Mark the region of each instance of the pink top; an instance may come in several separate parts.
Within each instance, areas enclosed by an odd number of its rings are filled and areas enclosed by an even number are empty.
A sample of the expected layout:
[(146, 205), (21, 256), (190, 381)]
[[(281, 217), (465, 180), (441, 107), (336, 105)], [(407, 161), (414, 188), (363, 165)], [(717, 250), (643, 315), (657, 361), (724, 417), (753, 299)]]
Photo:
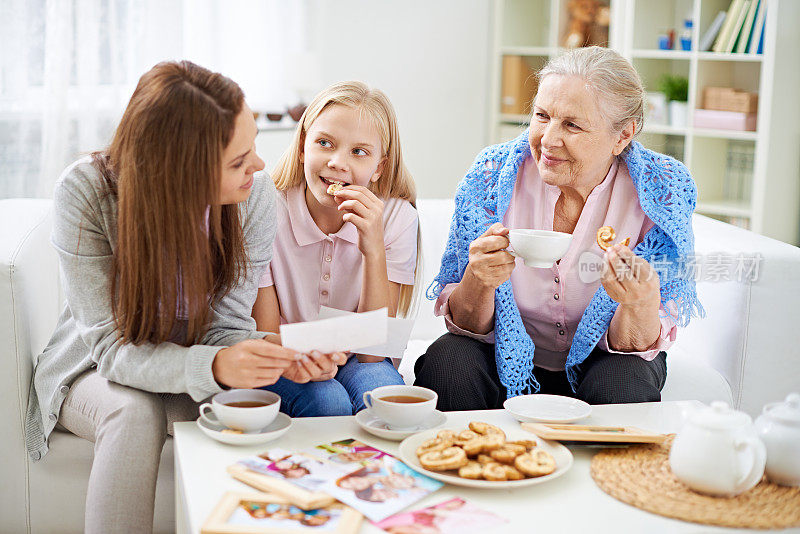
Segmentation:
[[(347, 311), (357, 311), (361, 290), (363, 257), (359, 250), (357, 228), (351, 223), (345, 223), (335, 234), (327, 235), (321, 231), (312, 218), (307, 206), (303, 187), (294, 187), (278, 194), (277, 213), (279, 230), (274, 241), (273, 258), (259, 285), (263, 288), (274, 284), (280, 306), (282, 324), (316, 320), (321, 305)], [(408, 201), (393, 198), (384, 201), (383, 221), (388, 280), (409, 286), (414, 283), (417, 248), (417, 211)]]
[[(641, 242), (653, 223), (641, 209), (636, 191), (625, 164), (615, 160), (603, 182), (594, 188), (588, 197), (573, 233), (573, 238), (565, 256), (550, 268), (528, 268), (519, 257), (510, 278), (514, 296), (527, 332), (535, 342), (534, 362), (536, 366), (555, 371), (563, 370), (575, 331), (586, 308), (600, 285), (599, 272), (579, 269), (589, 261), (596, 263), (602, 260), (604, 253), (596, 243), (596, 231), (603, 226), (613, 226), (617, 237), (614, 243), (631, 237), (630, 249)], [(533, 158), (529, 156), (521, 165), (511, 201), (502, 223), (508, 228), (524, 228), (552, 230), (555, 206), (561, 192), (559, 188), (545, 183), (541, 178)], [(677, 335), (676, 323), (661, 306), (661, 331), (658, 339), (646, 352), (630, 352), (650, 361), (661, 351), (672, 345)], [(446, 285), (435, 304), (436, 315), (444, 315), (447, 327), (450, 332), (475, 338), (488, 343), (494, 343), (494, 332), (482, 335), (466, 331), (453, 324), (447, 301), (457, 284)], [(598, 348), (607, 352), (620, 353), (608, 347), (607, 331), (598, 342)]]

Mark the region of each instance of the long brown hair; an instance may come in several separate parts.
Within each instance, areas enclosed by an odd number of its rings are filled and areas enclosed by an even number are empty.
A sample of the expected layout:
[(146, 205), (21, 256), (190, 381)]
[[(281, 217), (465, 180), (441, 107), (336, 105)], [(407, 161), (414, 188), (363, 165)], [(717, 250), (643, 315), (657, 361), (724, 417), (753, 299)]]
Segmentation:
[(188, 320), (185, 344), (197, 343), (206, 331), (210, 304), (228, 292), (246, 269), (246, 257), (238, 205), (218, 205), (223, 151), (233, 136), (236, 117), (243, 108), (244, 96), (238, 85), (228, 78), (187, 61), (159, 63), (141, 77), (107, 150), (93, 155), (111, 193), (118, 198), (118, 241), (113, 256), (112, 306), (115, 322), (123, 343), (160, 343), (171, 338), (177, 325), (179, 310)]
[[(379, 133), (386, 161), (381, 175), (377, 181), (368, 183), (368, 187), (378, 198), (397, 198), (406, 200), (416, 208), (416, 189), (414, 181), (403, 160), (396, 114), (388, 97), (381, 91), (359, 81), (341, 81), (333, 84), (316, 95), (303, 114), (296, 128), (292, 142), (277, 163), (272, 176), (277, 189), (282, 191), (305, 184), (304, 168), (300, 161), (307, 131), (320, 114), (329, 107), (335, 105), (344, 105), (360, 111), (372, 119)], [(422, 261), (421, 233), (418, 227), (417, 240), (417, 260), (415, 268), (415, 285), (401, 285), (398, 303), (398, 315), (402, 317), (412, 316), (416, 312), (419, 296), (420, 278), (423, 272)]]

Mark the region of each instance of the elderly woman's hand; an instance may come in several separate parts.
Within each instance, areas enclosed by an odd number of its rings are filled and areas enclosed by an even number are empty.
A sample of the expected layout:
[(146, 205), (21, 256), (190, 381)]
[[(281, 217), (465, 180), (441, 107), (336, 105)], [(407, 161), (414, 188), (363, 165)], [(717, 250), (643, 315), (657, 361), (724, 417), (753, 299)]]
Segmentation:
[(658, 309), (661, 301), (659, 276), (647, 260), (636, 255), (625, 245), (617, 244), (607, 250), (605, 257), (606, 268), (601, 279), (602, 284), (611, 298), (622, 306), (633, 308)]
[(503, 250), (509, 246), (508, 231), (501, 223), (496, 223), (491, 226), (479, 237), (470, 244), (469, 253), (469, 260), (466, 270), (475, 280), (485, 287), (494, 290), (508, 280), (515, 266), (515, 258), (509, 253)]

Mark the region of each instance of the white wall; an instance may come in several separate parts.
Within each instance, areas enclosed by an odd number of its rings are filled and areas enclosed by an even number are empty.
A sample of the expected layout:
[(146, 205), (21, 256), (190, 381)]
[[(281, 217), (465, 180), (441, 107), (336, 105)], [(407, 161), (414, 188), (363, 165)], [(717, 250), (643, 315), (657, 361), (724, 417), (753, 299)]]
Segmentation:
[(309, 35), (309, 46), (319, 51), (321, 79), (323, 84), (345, 79), (360, 79), (383, 90), (391, 99), (396, 109), (406, 163), (416, 180), (420, 198), (451, 198), (457, 184), (476, 155), (486, 144), (489, 88), (491, 7), (489, 0), (400, 0), (388, 1), (338, 0), (334, 2), (317, 0), (316, 27)]
[(476, 155), (486, 144), (490, 74), (491, 3), (487, 0), (400, 0), (388, 1), (338, 0), (334, 2), (317, 0), (316, 26), (308, 35), (310, 48), (318, 51), (322, 84), (347, 79), (360, 79), (383, 90), (391, 99), (396, 109), (406, 163), (416, 180), (420, 198), (451, 198), (457, 184)]

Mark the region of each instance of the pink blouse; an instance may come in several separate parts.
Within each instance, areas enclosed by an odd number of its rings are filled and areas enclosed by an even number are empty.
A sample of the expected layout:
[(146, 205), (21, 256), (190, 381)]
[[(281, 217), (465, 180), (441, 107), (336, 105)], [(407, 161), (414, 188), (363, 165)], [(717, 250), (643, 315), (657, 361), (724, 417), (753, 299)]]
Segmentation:
[[(599, 271), (591, 269), (590, 265), (600, 266), (604, 253), (596, 243), (596, 231), (603, 226), (612, 226), (616, 232), (616, 242), (631, 237), (630, 249), (640, 243), (653, 224), (640, 207), (637, 193), (624, 162), (619, 163), (615, 160), (603, 182), (594, 188), (588, 197), (573, 233), (573, 238), (565, 256), (550, 268), (529, 268), (518, 258), (510, 279), (514, 296), (527, 332), (535, 342), (534, 362), (536, 366), (555, 371), (563, 370), (577, 326), (592, 297), (600, 286)], [(530, 155), (521, 165), (511, 201), (503, 220), (507, 228), (553, 229), (555, 204), (561, 193), (559, 187), (546, 184), (541, 178), (534, 160)], [(672, 345), (677, 335), (677, 324), (662, 306), (660, 311), (661, 329), (658, 339), (646, 352), (629, 352), (650, 361), (661, 351)], [(435, 314), (444, 316), (448, 331), (490, 343), (494, 342), (493, 331), (482, 336), (465, 330), (453, 324), (448, 304), (449, 296), (458, 284), (445, 285), (436, 303)], [(598, 342), (598, 349), (614, 353), (621, 353), (608, 347), (607, 331)]]
[[(294, 187), (284, 192), (279, 192), (277, 205), (278, 231), (274, 242), (273, 258), (259, 285), (263, 287), (274, 285), (280, 306), (282, 324), (316, 320), (321, 305), (347, 311), (357, 311), (361, 290), (363, 257), (359, 250), (357, 228), (351, 223), (345, 223), (336, 233), (327, 235), (321, 231), (312, 218), (307, 206), (303, 187)], [(409, 286), (414, 283), (417, 248), (417, 234), (418, 220), (417, 211), (408, 201), (394, 198), (384, 201), (383, 221), (388, 280)]]

